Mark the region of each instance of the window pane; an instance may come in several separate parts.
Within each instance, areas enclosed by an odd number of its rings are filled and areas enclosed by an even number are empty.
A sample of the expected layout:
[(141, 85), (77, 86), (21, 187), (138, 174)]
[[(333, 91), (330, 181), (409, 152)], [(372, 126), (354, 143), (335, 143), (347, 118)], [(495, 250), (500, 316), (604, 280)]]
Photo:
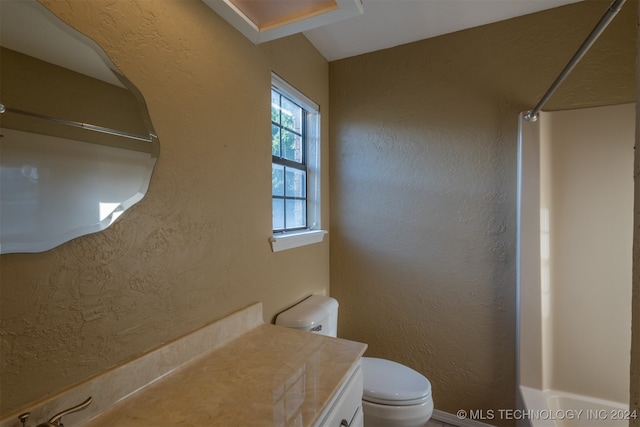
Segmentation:
[(303, 151), (302, 138), (299, 136), (289, 131), (282, 129), (281, 131), (282, 157), (286, 159), (295, 161), (301, 163), (303, 162)]
[[(314, 196), (315, 183), (311, 190), (306, 189), (309, 184), (316, 181), (314, 171), (306, 170), (308, 144), (307, 121), (311, 120), (312, 129), (315, 129), (316, 118), (317, 112), (310, 112), (296, 103), (298, 97), (280, 93), (278, 87), (272, 86), (271, 97), (272, 137), (272, 215), (273, 229), (278, 232), (304, 229), (308, 227), (308, 214), (314, 217), (315, 209), (308, 212), (308, 198)], [(312, 160), (315, 169), (315, 154)], [(297, 92), (292, 90), (292, 94)]]
[(294, 168), (285, 168), (286, 172), (286, 197), (306, 197), (306, 171), (299, 170)]
[(306, 202), (302, 200), (294, 200), (286, 199), (286, 226), (288, 229), (295, 228), (299, 228), (306, 227)]
[(297, 132), (298, 133), (302, 133), (302, 108), (292, 102), (283, 96), (281, 100), (282, 114), (282, 125)]
[(277, 126), (272, 124), (272, 155), (276, 156), (281, 157), (280, 148), (280, 128)]
[(280, 124), (280, 96), (276, 91), (272, 90), (271, 93), (271, 121)]
[(272, 199), (272, 224), (273, 230), (280, 230), (284, 229), (284, 199)]
[(272, 164), (272, 195), (277, 196), (284, 196), (284, 177), (285, 179), (284, 170), (284, 166), (275, 164)]

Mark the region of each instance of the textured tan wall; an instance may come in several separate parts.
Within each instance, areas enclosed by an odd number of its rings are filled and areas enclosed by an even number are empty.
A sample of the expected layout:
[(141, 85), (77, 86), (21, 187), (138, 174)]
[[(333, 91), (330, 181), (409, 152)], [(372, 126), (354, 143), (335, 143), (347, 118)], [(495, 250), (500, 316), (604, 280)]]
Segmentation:
[[(518, 112), (532, 108), (597, 22), (609, 3), (587, 1), (561, 8), (330, 63), (331, 92), (331, 292), (341, 303), (339, 335), (369, 343), (368, 355), (393, 359), (419, 370), (432, 380), (435, 408), (453, 413), (460, 409), (498, 409), (515, 407), (516, 294), (515, 271), (516, 152)], [(635, 78), (636, 2), (629, 3), (547, 106), (550, 110), (635, 101)], [(491, 423), (509, 425), (515, 422), (496, 419)]]
[(329, 284), (329, 239), (323, 243), (274, 254), (267, 241), (271, 233), (270, 160), (270, 73), (272, 69), (321, 105), (323, 115), (323, 221), (328, 228), (328, 63), (302, 35), (256, 47), (198, 0), (166, 1), (101, 0), (62, 2), (45, 0), (45, 4), (59, 16), (96, 41), (145, 96), (162, 148), (147, 196), (110, 229), (98, 234), (82, 237), (42, 254), (3, 254), (0, 259), (1, 289), (0, 414), (5, 414), (156, 347), (253, 302), (262, 300), (267, 322), (276, 313), (309, 293), (327, 293)]

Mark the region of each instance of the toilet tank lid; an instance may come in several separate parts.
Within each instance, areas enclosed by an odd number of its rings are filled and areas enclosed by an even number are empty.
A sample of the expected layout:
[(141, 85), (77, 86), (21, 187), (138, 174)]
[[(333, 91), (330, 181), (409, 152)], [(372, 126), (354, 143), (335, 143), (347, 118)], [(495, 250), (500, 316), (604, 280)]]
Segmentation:
[(334, 298), (317, 295), (312, 295), (289, 309), (284, 311), (277, 316), (275, 324), (291, 328), (304, 328), (314, 326), (321, 322), (334, 313), (338, 308), (338, 302)]
[(402, 364), (384, 359), (363, 357), (362, 362), (364, 387), (363, 400), (383, 404), (391, 404), (399, 406), (418, 404), (431, 398), (431, 385), (427, 378), (418, 372)]

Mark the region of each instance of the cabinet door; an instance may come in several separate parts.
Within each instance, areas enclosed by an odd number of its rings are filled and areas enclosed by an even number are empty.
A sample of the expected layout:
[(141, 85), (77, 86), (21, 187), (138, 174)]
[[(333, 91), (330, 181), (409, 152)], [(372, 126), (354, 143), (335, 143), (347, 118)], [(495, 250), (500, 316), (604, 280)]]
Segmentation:
[(361, 366), (358, 366), (352, 375), (347, 381), (346, 386), (342, 389), (338, 398), (323, 421), (319, 426), (326, 427), (363, 427), (362, 406), (362, 398), (363, 388), (362, 371)]
[(364, 427), (364, 423), (363, 412), (362, 406), (360, 406), (356, 414), (353, 419), (349, 425), (349, 427)]

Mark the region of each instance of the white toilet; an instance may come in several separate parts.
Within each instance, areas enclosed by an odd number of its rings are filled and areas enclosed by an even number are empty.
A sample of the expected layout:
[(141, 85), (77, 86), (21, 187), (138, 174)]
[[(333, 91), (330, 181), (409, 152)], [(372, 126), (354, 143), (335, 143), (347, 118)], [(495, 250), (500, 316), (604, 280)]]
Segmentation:
[[(395, 362), (383, 359), (363, 357), (362, 362), (364, 388), (363, 397), (364, 427), (424, 427), (432, 415), (434, 409), (430, 383), (423, 375), (408, 367)], [(314, 295), (278, 315), (275, 323), (282, 326), (337, 337), (338, 302), (333, 298)]]

